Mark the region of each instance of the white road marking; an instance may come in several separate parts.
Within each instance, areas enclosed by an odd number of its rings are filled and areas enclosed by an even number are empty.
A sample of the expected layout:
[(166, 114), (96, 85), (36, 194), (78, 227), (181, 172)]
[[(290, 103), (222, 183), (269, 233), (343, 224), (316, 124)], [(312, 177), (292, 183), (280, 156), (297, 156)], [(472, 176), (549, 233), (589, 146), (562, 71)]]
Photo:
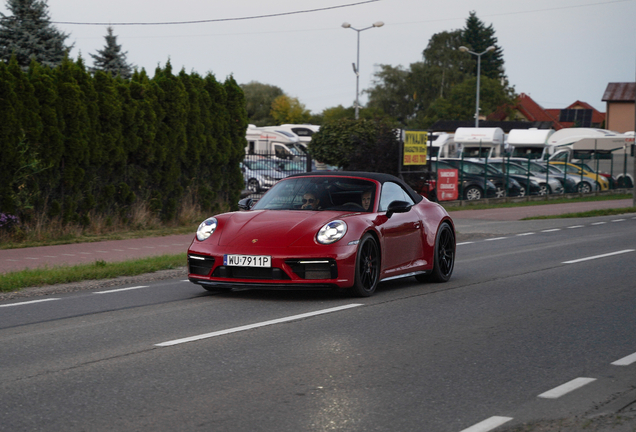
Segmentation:
[(462, 432), (486, 432), (490, 431), (503, 424), (513, 419), (514, 418), (508, 417), (504, 417), (494, 416), (461, 431)]
[(601, 258), (627, 253), (636, 251), (633, 249), (626, 249), (628, 250), (624, 250), (605, 254), (588, 257), (579, 259), (562, 262), (564, 264), (571, 264)]
[(456, 246), (471, 244), (475, 243), (473, 242), (463, 242), (461, 243), (457, 243)]
[(165, 347), (204, 339), (248, 330), (271, 325), (297, 320), (305, 318), (329, 313), (343, 310), (355, 307), (362, 306), (362, 304), (352, 304), (342, 306), (287, 317), (238, 327), (218, 331), (189, 337), (165, 342), (157, 344), (154, 346)]
[(527, 232), (529, 233), (522, 233), (516, 235), (518, 236), (526, 236), (533, 235), (536, 233), (532, 232)]
[(631, 364), (636, 362), (636, 353), (634, 353), (616, 361), (610, 364), (617, 366), (626, 366), (631, 365)]
[(507, 239), (507, 237), (498, 237), (494, 238), (490, 238), (484, 240), (486, 241), (494, 241), (498, 240)]
[(111, 293), (124, 291), (133, 290), (144, 288), (148, 288), (150, 286), (138, 286), (134, 287), (131, 287), (118, 289), (110, 290), (106, 291), (94, 292), (94, 294), (107, 294)]
[(614, 220), (611, 220), (611, 222), (621, 222), (627, 220), (625, 219), (618, 219)]
[(576, 226), (571, 226), (567, 227), (567, 229), (571, 229), (582, 228), (585, 226), (583, 225), (574, 225)]
[(606, 222), (596, 222), (594, 223), (590, 224), (592, 225), (602, 225), (608, 223)]
[(538, 395), (538, 397), (542, 398), (555, 399), (560, 397), (568, 393), (584, 386), (596, 380), (595, 378), (577, 378), (553, 389)]
[(554, 229), (549, 229), (541, 231), (542, 232), (546, 233), (559, 231), (562, 229), (556, 228)]
[(52, 301), (57, 300), (61, 300), (58, 298), (47, 298), (49, 299), (36, 300), (10, 304), (0, 305), (0, 307), (6, 307), (19, 306), (36, 303)]

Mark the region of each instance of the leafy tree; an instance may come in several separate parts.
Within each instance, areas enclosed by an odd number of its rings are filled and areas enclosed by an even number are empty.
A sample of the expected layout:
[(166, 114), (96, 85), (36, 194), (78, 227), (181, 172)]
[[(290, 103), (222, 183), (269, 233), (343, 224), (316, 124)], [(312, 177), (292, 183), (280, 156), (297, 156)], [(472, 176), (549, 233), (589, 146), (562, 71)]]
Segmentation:
[(9, 16), (0, 13), (0, 59), (8, 61), (12, 55), (16, 56), (19, 65), (26, 70), (33, 59), (42, 64), (51, 67), (55, 67), (59, 65), (72, 49), (73, 45), (68, 46), (64, 45), (68, 35), (55, 28), (51, 23), (46, 0), (7, 0), (7, 9), (13, 14)]
[(381, 70), (375, 73), (373, 83), (374, 87), (365, 91), (369, 96), (368, 108), (376, 108), (396, 119), (402, 124), (406, 124), (409, 117), (413, 115), (414, 107), (414, 90), (412, 87), (411, 72), (400, 66), (396, 67), (388, 65), (381, 65)]
[[(503, 54), (503, 49), (497, 45), (497, 39), (494, 35), (495, 31), (492, 26), (492, 24), (487, 27), (476, 15), (475, 11), (471, 11), (467, 19), (463, 32), (463, 37), (464, 45), (468, 47), (472, 52), (481, 53), (491, 46), (495, 46), (495, 50), (481, 56), (481, 75), (495, 79), (505, 78)], [(477, 56), (470, 55), (473, 65), (469, 73), (476, 77), (477, 67)]]
[[(439, 98), (429, 107), (424, 124), (429, 126), (438, 120), (461, 120), (474, 119), (475, 112), (476, 82), (476, 77), (466, 80), (452, 89), (449, 97), (443, 98)], [(513, 89), (509, 87), (503, 86), (499, 80), (486, 77), (482, 77), (480, 84), (480, 116), (486, 116), (494, 111), (500, 106), (508, 104), (512, 105), (516, 99)]]
[(90, 54), (94, 61), (94, 66), (93, 71), (101, 71), (109, 73), (113, 76), (117, 76), (118, 75), (125, 79), (130, 79), (132, 75), (132, 66), (126, 61), (127, 52), (123, 52), (121, 45), (117, 44), (117, 36), (114, 35), (112, 26), (107, 27), (107, 35), (105, 36), (106, 44), (102, 50), (98, 50), (96, 54)]
[(282, 95), (273, 100), (271, 107), (271, 116), (273, 117), (277, 124), (283, 124), (287, 123), (296, 124), (308, 123), (311, 117), (310, 112), (305, 107), (297, 98), (292, 98), (285, 95)]
[(323, 124), (318, 132), (313, 135), (310, 147), (310, 152), (315, 159), (333, 165), (353, 170), (391, 173), (396, 175), (398, 167), (399, 140), (394, 131), (395, 124), (385, 119), (367, 119), (355, 120), (346, 118)]
[(264, 84), (254, 81), (247, 84), (242, 84), (241, 87), (245, 96), (246, 105), (245, 105), (249, 122), (258, 126), (263, 126), (272, 125), (277, 122), (271, 114), (272, 108), (272, 104), (277, 97), (285, 95), (279, 87), (272, 85)]

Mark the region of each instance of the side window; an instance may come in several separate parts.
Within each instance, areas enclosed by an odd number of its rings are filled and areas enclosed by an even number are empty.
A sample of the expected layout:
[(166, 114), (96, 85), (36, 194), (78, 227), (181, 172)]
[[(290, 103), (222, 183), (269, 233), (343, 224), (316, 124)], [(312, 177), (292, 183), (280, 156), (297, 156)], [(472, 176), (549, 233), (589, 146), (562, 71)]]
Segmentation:
[(391, 202), (396, 200), (405, 201), (412, 205), (414, 204), (413, 200), (410, 197), (402, 188), (401, 186), (395, 183), (391, 182), (387, 182), (383, 184), (381, 194), (379, 207), (379, 211), (386, 211), (386, 210)]

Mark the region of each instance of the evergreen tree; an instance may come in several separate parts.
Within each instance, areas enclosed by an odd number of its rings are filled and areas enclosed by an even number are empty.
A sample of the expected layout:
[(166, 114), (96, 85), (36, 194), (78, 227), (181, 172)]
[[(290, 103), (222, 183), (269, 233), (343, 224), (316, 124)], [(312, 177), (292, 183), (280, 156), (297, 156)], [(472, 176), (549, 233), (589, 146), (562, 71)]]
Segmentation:
[(113, 29), (110, 25), (107, 29), (108, 34), (105, 36), (106, 44), (102, 50), (98, 50), (96, 54), (90, 54), (94, 61), (94, 66), (93, 71), (103, 71), (109, 73), (113, 76), (117, 76), (118, 75), (125, 79), (130, 79), (132, 75), (132, 71), (133, 67), (126, 61), (127, 52), (123, 52), (121, 45), (117, 44), (117, 36), (113, 35)]
[(15, 54), (19, 65), (26, 70), (33, 59), (39, 63), (51, 67), (57, 67), (73, 47), (64, 45), (68, 35), (55, 28), (51, 23), (46, 0), (7, 0), (7, 9), (13, 14), (9, 16), (0, 13), (0, 59), (7, 61)]
[[(466, 21), (465, 27), (463, 30), (463, 37), (464, 43), (472, 52), (481, 53), (491, 46), (495, 46), (495, 50), (486, 54), (481, 57), (481, 75), (495, 79), (505, 79), (505, 75), (503, 55), (503, 49), (497, 45), (497, 39), (494, 35), (495, 33), (492, 24), (488, 27), (477, 17), (475, 12), (471, 11)], [(477, 66), (477, 56), (472, 55), (473, 66), (470, 75), (476, 76)]]

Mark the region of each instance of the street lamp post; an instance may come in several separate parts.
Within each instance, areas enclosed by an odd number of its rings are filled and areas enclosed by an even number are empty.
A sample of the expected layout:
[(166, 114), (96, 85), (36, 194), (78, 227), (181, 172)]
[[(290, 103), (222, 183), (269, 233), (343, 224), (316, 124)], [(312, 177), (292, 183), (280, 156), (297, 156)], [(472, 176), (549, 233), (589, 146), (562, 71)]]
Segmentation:
[(476, 53), (470, 50), (464, 46), (460, 46), (458, 50), (477, 56), (478, 61), (477, 62), (477, 74), (476, 97), (475, 127), (478, 128), (479, 126), (479, 114), (480, 84), (480, 72), (481, 56), (496, 49), (494, 46), (490, 46), (484, 51), (480, 53)]
[(366, 28), (359, 29), (353, 28), (350, 24), (346, 22), (342, 24), (342, 28), (349, 28), (357, 32), (357, 61), (353, 65), (353, 69), (356, 76), (356, 90), (355, 113), (355, 119), (358, 120), (359, 116), (359, 68), (360, 46), (360, 32), (376, 27), (382, 27), (385, 23), (379, 21)]

